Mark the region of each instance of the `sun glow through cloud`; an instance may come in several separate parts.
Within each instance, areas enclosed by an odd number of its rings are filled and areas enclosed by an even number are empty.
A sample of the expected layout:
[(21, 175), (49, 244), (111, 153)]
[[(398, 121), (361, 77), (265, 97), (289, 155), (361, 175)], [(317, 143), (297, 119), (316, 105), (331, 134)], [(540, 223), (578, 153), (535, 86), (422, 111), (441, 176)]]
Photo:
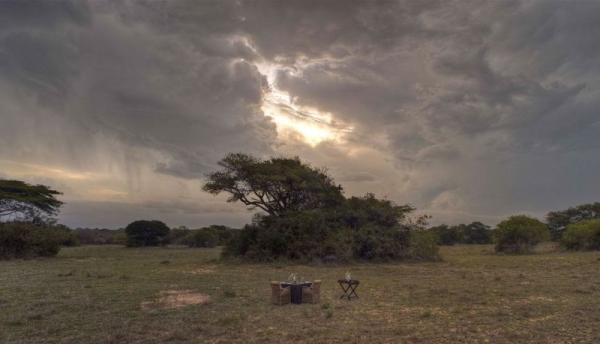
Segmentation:
[(278, 89), (274, 81), (277, 67), (273, 65), (268, 65), (262, 64), (257, 67), (267, 76), (270, 89), (264, 97), (262, 108), (265, 115), (273, 119), (277, 127), (278, 134), (282, 136), (299, 134), (305, 142), (312, 146), (315, 146), (324, 141), (341, 142), (346, 134), (352, 132), (353, 128), (335, 121), (331, 113), (323, 112), (317, 109), (298, 105), (294, 102), (292, 97), (286, 92)]

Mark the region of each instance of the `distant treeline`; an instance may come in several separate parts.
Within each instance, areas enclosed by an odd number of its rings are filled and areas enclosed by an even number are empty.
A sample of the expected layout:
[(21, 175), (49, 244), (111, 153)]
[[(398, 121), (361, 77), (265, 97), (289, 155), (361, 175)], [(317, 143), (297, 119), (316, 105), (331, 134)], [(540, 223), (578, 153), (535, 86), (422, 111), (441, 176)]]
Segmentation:
[[(168, 230), (166, 235), (157, 235), (157, 245), (181, 245), (191, 247), (213, 247), (223, 245), (231, 238), (234, 232), (240, 230), (221, 225), (213, 225), (196, 229), (190, 229), (184, 226), (169, 229), (161, 222), (157, 220)], [(72, 231), (75, 241), (81, 245), (128, 245), (128, 236), (125, 228), (115, 230), (102, 228), (77, 228)], [(134, 243), (130, 239), (129, 246), (154, 246)]]
[(434, 233), (438, 240), (438, 244), (443, 245), (466, 244), (491, 244), (493, 240), (491, 227), (479, 222), (474, 222), (470, 224), (461, 224), (453, 226), (449, 226), (444, 224), (438, 226), (430, 227), (428, 230)]
[(600, 202), (586, 204), (548, 213), (545, 222), (525, 215), (512, 216), (497, 224), (494, 229), (480, 222), (453, 226), (441, 225), (425, 229), (427, 216), (413, 217), (415, 208), (407, 204), (399, 205), (389, 200), (377, 198), (369, 193), (362, 197), (345, 197), (343, 190), (324, 169), (315, 168), (296, 158), (273, 158), (265, 160), (239, 153), (229, 155), (219, 162), (222, 169), (209, 175), (203, 189), (212, 194), (229, 194), (228, 202), (242, 202), (249, 210), (260, 209), (251, 223), (239, 229), (216, 225), (195, 229), (180, 227), (171, 229), (161, 221), (145, 220), (134, 221), (122, 229), (82, 228), (72, 229), (56, 223), (56, 216), (63, 203), (55, 197), (62, 193), (43, 185), (32, 185), (21, 181), (0, 179), (0, 259), (56, 255), (62, 246), (118, 244), (133, 247), (145, 246), (182, 245), (190, 247), (207, 247), (224, 246), (223, 254), (250, 260), (269, 261), (277, 259), (315, 261), (380, 260), (435, 260), (439, 258), (437, 245), (470, 244), (494, 244), (497, 252), (522, 253), (530, 252), (537, 243), (550, 239), (561, 242), (564, 248), (572, 250), (600, 250)]

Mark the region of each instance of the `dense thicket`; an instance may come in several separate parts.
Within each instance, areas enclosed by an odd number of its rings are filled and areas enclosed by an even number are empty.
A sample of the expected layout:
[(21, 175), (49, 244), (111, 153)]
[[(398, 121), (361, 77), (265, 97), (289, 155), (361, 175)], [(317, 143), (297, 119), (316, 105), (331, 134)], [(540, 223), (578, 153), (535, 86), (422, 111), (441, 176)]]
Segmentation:
[(141, 220), (130, 223), (125, 229), (127, 237), (127, 246), (131, 247), (164, 245), (168, 243), (168, 237), (170, 230), (163, 222), (154, 220), (152, 221)]
[(429, 228), (429, 231), (433, 232), (436, 236), (440, 245), (469, 244), (488, 244), (492, 243), (492, 231), (490, 227), (480, 222), (474, 222), (470, 224), (460, 224), (455, 226), (441, 225)]
[(584, 220), (567, 226), (562, 236), (561, 242), (567, 249), (576, 250), (600, 250), (600, 219), (593, 219), (591, 220)]
[(23, 258), (28, 258), (44, 256), (55, 256), (59, 251), (62, 243), (68, 240), (68, 237), (63, 229), (44, 225), (40, 225), (29, 222), (9, 222), (7, 223), (0, 223), (0, 259)]
[(266, 260), (283, 259), (309, 261), (346, 261), (352, 259), (380, 260), (417, 259), (438, 259), (436, 238), (429, 233), (417, 230), (415, 225), (409, 223), (407, 216), (414, 209), (407, 206), (398, 206), (387, 200), (380, 200), (369, 194), (364, 197), (351, 197), (335, 208), (307, 210), (287, 213), (280, 216), (257, 216), (252, 224), (245, 226), (225, 247), (224, 254), (243, 257), (254, 260)]
[(596, 203), (585, 204), (569, 208), (565, 210), (555, 211), (549, 212), (546, 217), (546, 218), (551, 234), (552, 240), (559, 240), (567, 226), (584, 220), (593, 219), (600, 219), (600, 202), (594, 202)]
[(524, 215), (515, 215), (499, 223), (494, 231), (494, 236), (495, 248), (497, 252), (516, 253), (526, 253), (531, 252), (532, 248), (541, 241), (548, 240), (550, 236), (547, 225), (534, 218)]

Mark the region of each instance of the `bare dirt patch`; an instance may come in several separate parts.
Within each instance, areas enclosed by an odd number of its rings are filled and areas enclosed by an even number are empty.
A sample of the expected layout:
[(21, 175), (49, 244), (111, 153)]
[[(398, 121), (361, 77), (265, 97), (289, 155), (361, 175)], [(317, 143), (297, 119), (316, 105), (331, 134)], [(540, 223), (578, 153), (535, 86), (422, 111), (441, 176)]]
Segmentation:
[(196, 292), (192, 290), (166, 290), (160, 292), (156, 301), (146, 301), (141, 303), (141, 308), (144, 310), (149, 310), (158, 308), (161, 309), (170, 309), (184, 307), (189, 305), (206, 304), (210, 302), (210, 297), (205, 294)]

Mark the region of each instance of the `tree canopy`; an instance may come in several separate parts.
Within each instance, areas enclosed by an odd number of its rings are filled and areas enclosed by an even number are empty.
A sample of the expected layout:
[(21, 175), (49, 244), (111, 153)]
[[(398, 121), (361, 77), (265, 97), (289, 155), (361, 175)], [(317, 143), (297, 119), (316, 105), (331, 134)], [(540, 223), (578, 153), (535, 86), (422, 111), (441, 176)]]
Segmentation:
[(562, 233), (568, 225), (584, 220), (591, 219), (600, 219), (600, 202), (594, 202), (596, 203), (585, 204), (569, 208), (565, 210), (555, 211), (550, 212), (546, 215), (546, 219), (554, 240), (558, 240), (561, 236)]
[(218, 163), (223, 168), (206, 176), (208, 180), (202, 189), (215, 195), (224, 192), (229, 194), (228, 202), (235, 202), (240, 201), (251, 209), (259, 208), (268, 214), (277, 216), (289, 212), (336, 206), (343, 202), (342, 187), (334, 184), (333, 180), (324, 170), (315, 168), (301, 162), (299, 158), (274, 158), (263, 160), (241, 153), (231, 153)]
[(58, 212), (63, 203), (55, 197), (62, 194), (62, 193), (44, 185), (33, 185), (17, 180), (0, 180), (0, 217), (5, 217), (22, 218), (26, 220), (32, 220), (41, 218), (45, 216), (55, 216)]
[(144, 220), (139, 220), (131, 223), (124, 229), (127, 236), (127, 246), (131, 247), (148, 246), (157, 246), (161, 244), (166, 244), (170, 230), (168, 226), (162, 222), (154, 220), (150, 221)]
[(546, 224), (534, 218), (524, 215), (515, 215), (499, 223), (494, 232), (494, 237), (496, 245), (496, 252), (523, 253), (530, 252), (535, 245), (549, 238), (549, 232)]

